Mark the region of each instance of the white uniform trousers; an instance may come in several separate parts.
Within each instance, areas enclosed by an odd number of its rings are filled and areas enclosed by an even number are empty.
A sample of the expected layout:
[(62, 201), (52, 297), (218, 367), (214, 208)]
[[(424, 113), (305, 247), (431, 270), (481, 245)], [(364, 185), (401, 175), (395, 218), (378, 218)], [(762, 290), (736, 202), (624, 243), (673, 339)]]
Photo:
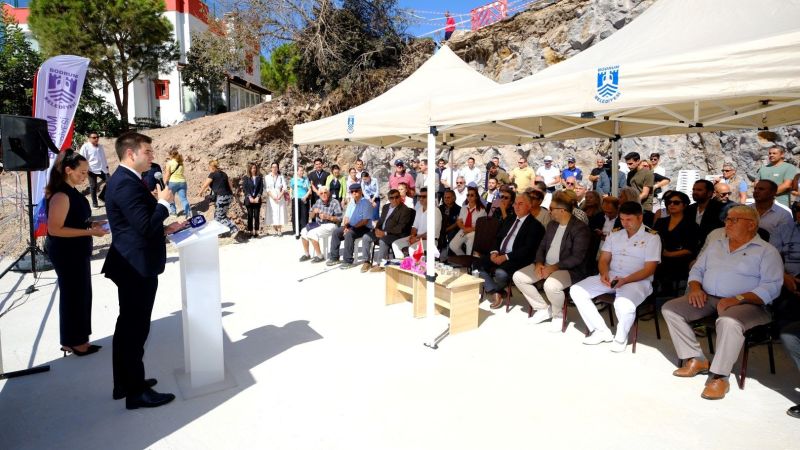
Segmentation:
[[(602, 330), (611, 332), (592, 301), (593, 298), (606, 293), (615, 293), (614, 310), (618, 323), (615, 336), (616, 342), (627, 342), (627, 337), (635, 319), (636, 309), (652, 292), (652, 282), (648, 279), (622, 285), (619, 289), (613, 289), (601, 283), (599, 274), (588, 278), (572, 286), (570, 292), (571, 297), (589, 331)], [(621, 275), (612, 273), (608, 275), (610, 279)]]

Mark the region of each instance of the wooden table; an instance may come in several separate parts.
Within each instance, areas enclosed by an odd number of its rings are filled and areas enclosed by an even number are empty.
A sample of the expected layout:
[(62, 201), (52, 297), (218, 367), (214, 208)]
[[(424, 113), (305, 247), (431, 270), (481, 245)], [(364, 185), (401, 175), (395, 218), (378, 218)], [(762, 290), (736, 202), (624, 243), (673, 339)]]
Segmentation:
[[(443, 279), (440, 275), (434, 285), (435, 313), (448, 315), (450, 320), (450, 335), (477, 328), (479, 313), (479, 296), (482, 279), (466, 274), (456, 276)], [(426, 316), (427, 297), (427, 284), (424, 275), (404, 270), (396, 266), (386, 266), (386, 290), (385, 303), (388, 305), (411, 301), (413, 305), (413, 314), (415, 318), (421, 318)]]

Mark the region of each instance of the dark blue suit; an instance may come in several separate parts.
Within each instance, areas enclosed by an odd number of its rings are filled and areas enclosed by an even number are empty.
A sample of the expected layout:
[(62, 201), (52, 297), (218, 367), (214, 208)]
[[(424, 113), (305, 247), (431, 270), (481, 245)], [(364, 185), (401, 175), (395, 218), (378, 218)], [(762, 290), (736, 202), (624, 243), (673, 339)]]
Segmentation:
[(120, 309), (113, 340), (114, 389), (133, 395), (140, 393), (145, 388), (143, 359), (145, 343), (148, 337), (152, 310), (158, 283), (158, 275), (163, 272), (166, 260), (166, 252), (163, 221), (169, 216), (169, 210), (158, 202), (137, 175), (127, 168), (120, 166), (109, 179), (106, 190), (106, 211), (112, 235), (112, 243), (105, 261), (102, 272), (117, 285)]

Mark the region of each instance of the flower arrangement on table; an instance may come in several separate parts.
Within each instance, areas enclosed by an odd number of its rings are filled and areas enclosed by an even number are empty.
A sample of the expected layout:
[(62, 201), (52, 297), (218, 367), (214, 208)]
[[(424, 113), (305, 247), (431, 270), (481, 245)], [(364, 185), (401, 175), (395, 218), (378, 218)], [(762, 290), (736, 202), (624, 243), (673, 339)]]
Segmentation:
[(420, 274), (424, 275), (426, 272), (426, 265), (425, 260), (423, 256), (423, 252), (422, 245), (418, 245), (417, 249), (412, 256), (406, 257), (402, 260), (400, 267), (401, 269), (411, 271)]

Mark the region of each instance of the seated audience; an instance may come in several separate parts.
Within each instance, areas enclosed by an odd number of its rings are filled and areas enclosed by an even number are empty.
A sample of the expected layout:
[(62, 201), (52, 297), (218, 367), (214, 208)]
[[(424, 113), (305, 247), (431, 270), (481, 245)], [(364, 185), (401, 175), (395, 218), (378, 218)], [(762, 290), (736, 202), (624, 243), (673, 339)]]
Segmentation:
[(696, 202), (687, 207), (684, 214), (691, 220), (694, 220), (700, 228), (699, 241), (704, 241), (709, 233), (713, 230), (724, 226), (720, 218), (722, 208), (722, 204), (713, 198), (714, 189), (712, 183), (707, 180), (699, 180), (694, 183), (692, 191), (692, 199)]
[(575, 207), (573, 209), (573, 215), (584, 223), (588, 225), (589, 219), (586, 213), (577, 206), (578, 202), (577, 201), (577, 196), (575, 192), (571, 190), (564, 190), (563, 192), (568, 195), (572, 202)]
[(411, 193), (407, 184), (403, 182), (397, 184), (397, 189), (399, 193), (401, 203), (410, 208), (413, 209), (415, 208), (413, 195)]
[(594, 191), (586, 191), (583, 204), (581, 208), (591, 220), (592, 217), (603, 214), (601, 207), (602, 198), (598, 192)]
[(442, 217), (442, 229), (439, 238), (439, 249), (441, 251), (447, 248), (452, 238), (458, 233), (459, 229), (457, 222), (460, 213), (461, 207), (455, 203), (455, 194), (452, 190), (448, 189), (442, 193), (442, 203), (439, 207)]
[[(552, 318), (552, 331), (560, 331), (562, 324), (562, 310), (565, 299), (564, 289), (582, 280), (586, 275), (586, 259), (591, 240), (589, 227), (572, 215), (573, 203), (563, 192), (558, 192), (553, 195), (550, 211), (553, 220), (548, 224), (543, 238), (537, 249), (535, 263), (519, 269), (513, 276), (514, 283), (535, 311), (531, 321), (538, 324)], [(543, 298), (534, 284), (545, 279), (543, 287), (547, 300)]]
[(485, 191), (481, 195), (481, 200), (488, 210), (492, 207), (495, 200), (499, 200), (500, 191), (497, 182), (497, 178), (489, 178), (487, 182), (487, 187)]
[[(413, 254), (419, 245), (423, 245), (423, 251), (428, 250), (425, 246), (427, 238), (427, 200), (428, 192), (425, 186), (420, 191), (418, 204), (421, 208), (415, 215), (409, 236), (397, 240), (391, 245), (396, 258), (401, 258), (403, 255), (403, 250), (408, 248), (408, 254)], [(435, 214), (434, 221), (435, 226), (433, 236), (438, 236), (440, 232), (442, 224), (442, 216), (439, 209), (434, 209)], [(437, 250), (434, 257), (439, 255)]]
[(501, 188), (501, 191), (496, 206), (491, 210), (489, 215), (497, 220), (501, 223), (508, 220), (513, 220), (516, 218), (513, 205), (515, 200), (516, 194), (513, 190), (507, 187)]
[[(471, 255), (475, 234), (475, 225), (478, 218), (486, 216), (486, 210), (482, 208), (478, 199), (478, 190), (475, 188), (468, 188), (467, 203), (462, 207), (456, 223), (459, 229), (460, 229), (450, 241), (449, 250), (455, 255)], [(466, 250), (461, 250), (464, 245)]]
[(506, 294), (505, 290), (509, 281), (516, 271), (532, 263), (535, 257), (536, 249), (544, 234), (544, 227), (530, 214), (531, 206), (530, 194), (521, 194), (516, 197), (514, 205), (516, 217), (514, 221), (505, 222), (498, 232), (492, 251), (487, 255), (482, 255), (478, 265), (479, 275), (484, 281), (485, 293), (495, 296), (490, 306), (493, 310), (501, 307)]
[(696, 257), (700, 246), (699, 238), (700, 232), (699, 226), (683, 213), (689, 204), (689, 197), (681, 191), (670, 191), (663, 199), (669, 212), (669, 216), (661, 218), (655, 223), (654, 228), (658, 233), (662, 244), (662, 255), (661, 263), (656, 271), (656, 280), (662, 283), (662, 288), (676, 288), (675, 283), (684, 280), (688, 277), (689, 265)]
[[(409, 207), (404, 203), (399, 189), (391, 189), (388, 193), (389, 203), (383, 206), (380, 218), (373, 229), (362, 236), (362, 253), (364, 261), (361, 268), (361, 272), (371, 271), (376, 273), (385, 269), (380, 265), (386, 257), (390, 246), (397, 240), (406, 235), (409, 231), (415, 216), (414, 209)], [(371, 258), (372, 243), (378, 244), (374, 259)], [(400, 182), (399, 187), (404, 184)]]
[(360, 175), (361, 184), (364, 198), (370, 201), (372, 208), (372, 220), (378, 220), (380, 211), (380, 194), (377, 180), (371, 178), (370, 174), (364, 170)]
[(349, 186), (349, 192), (352, 199), (347, 206), (341, 226), (335, 229), (332, 234), (327, 265), (332, 266), (340, 263), (340, 245), (344, 240), (344, 262), (341, 267), (347, 269), (354, 266), (354, 262), (355, 240), (361, 238), (372, 229), (372, 206), (369, 200), (363, 197), (362, 189), (360, 184), (354, 183)]
[[(738, 358), (744, 341), (744, 332), (753, 327), (768, 323), (771, 317), (764, 307), (777, 297), (781, 288), (783, 268), (780, 256), (775, 248), (757, 235), (759, 220), (757, 212), (753, 209), (745, 206), (738, 206), (730, 209), (725, 225), (727, 237), (710, 242), (707, 249), (700, 254), (689, 275), (689, 288), (687, 294), (666, 303), (662, 309), (676, 353), (683, 362), (682, 367), (674, 371), (673, 375), (680, 377), (692, 377), (701, 373), (710, 373), (701, 396), (706, 399), (722, 399), (729, 390), (729, 377), (732, 367)], [(714, 314), (719, 314), (716, 323), (716, 350), (713, 361), (709, 364), (689, 323)]]
[(454, 190), (456, 204), (460, 206), (464, 206), (466, 204), (467, 200), (468, 191), (465, 179), (463, 176), (458, 176), (456, 179), (456, 186)]
[(596, 215), (590, 219), (589, 228), (603, 240), (611, 233), (614, 228), (621, 228), (622, 226), (619, 220), (619, 207), (620, 203), (618, 198), (611, 196), (607, 196), (602, 199), (601, 207), (602, 211), (602, 215)]
[[(583, 344), (592, 345), (613, 341), (611, 350), (615, 352), (623, 352), (627, 345), (629, 331), (635, 319), (636, 309), (652, 292), (652, 279), (661, 256), (661, 243), (656, 233), (643, 225), (643, 213), (641, 204), (634, 202), (626, 202), (620, 206), (620, 218), (623, 229), (612, 233), (604, 242), (598, 263), (599, 275), (589, 277), (571, 287), (571, 296), (583, 320), (591, 334), (584, 339)], [(614, 310), (618, 321), (616, 335), (612, 334), (593, 302), (593, 298), (606, 293), (615, 293)]]
[(754, 184), (753, 193), (753, 197), (755, 202), (752, 206), (758, 213), (760, 227), (767, 231), (770, 236), (769, 241), (774, 244), (780, 229), (793, 222), (791, 213), (777, 204), (775, 200), (777, 193), (778, 187), (776, 183), (770, 180), (760, 180)]
[(331, 193), (327, 186), (323, 185), (318, 188), (318, 192), (320, 197), (313, 206), (309, 214), (309, 222), (307, 226), (302, 229), (300, 235), (303, 248), (304, 254), (300, 259), (301, 262), (311, 259), (309, 252), (309, 241), (311, 241), (315, 251), (315, 255), (311, 262), (318, 263), (324, 260), (323, 254), (320, 247), (319, 241), (330, 236), (334, 231), (342, 219), (343, 212), (340, 204), (338, 200), (331, 198)]
[(528, 193), (531, 199), (532, 204), (530, 214), (544, 226), (545, 226), (552, 220), (549, 212), (546, 208), (542, 206), (542, 202), (547, 194), (538, 188), (534, 188)]
[(721, 203), (722, 207), (720, 214), (720, 220), (724, 222), (724, 217), (726, 217), (727, 213), (730, 208), (739, 204), (732, 197), (732, 191), (730, 185), (723, 183), (717, 183), (714, 188), (715, 192), (714, 197), (717, 200)]

